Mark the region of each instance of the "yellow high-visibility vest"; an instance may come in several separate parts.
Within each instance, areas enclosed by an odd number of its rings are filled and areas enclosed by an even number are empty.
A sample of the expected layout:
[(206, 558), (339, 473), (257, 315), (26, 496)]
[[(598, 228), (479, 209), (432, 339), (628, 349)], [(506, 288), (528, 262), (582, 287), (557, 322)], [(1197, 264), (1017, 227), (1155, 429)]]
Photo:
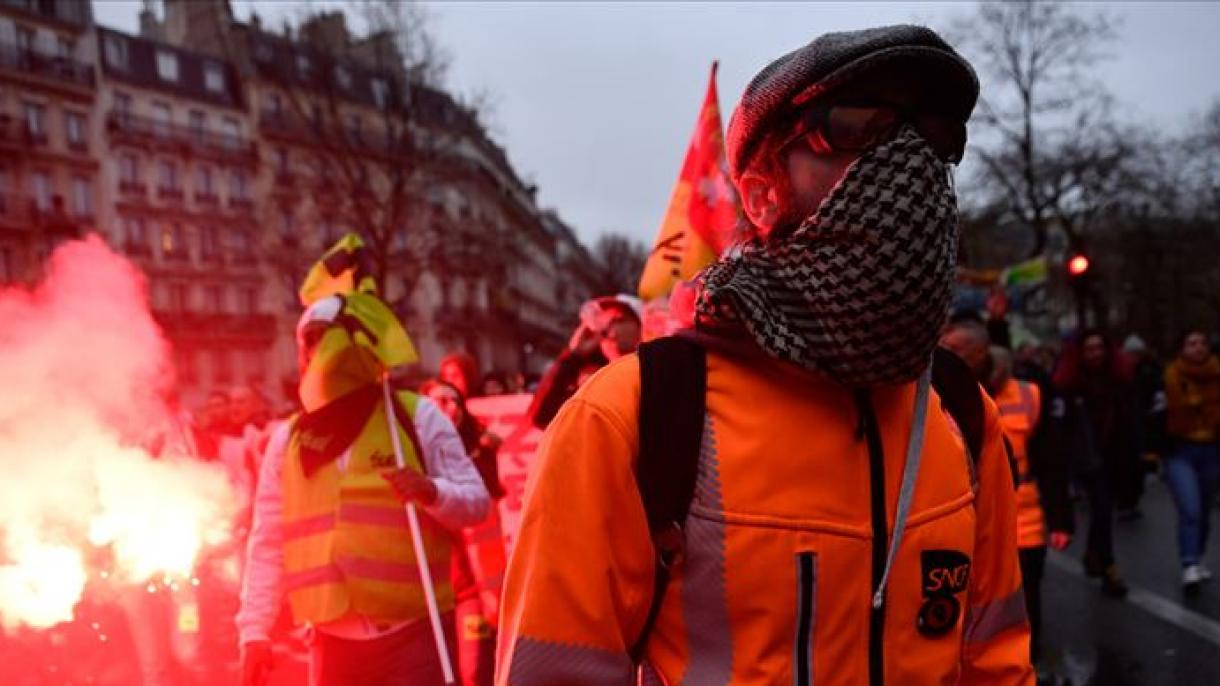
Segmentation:
[[(294, 430), (288, 444), (283, 471), (283, 519), (284, 585), (296, 624), (329, 622), (353, 613), (376, 621), (397, 622), (427, 617), (427, 606), (404, 507), (381, 474), (397, 467), (383, 405), (379, 404), (344, 458), (332, 461), (307, 478), (300, 462), (300, 432)], [(447, 611), (455, 605), (450, 580), (450, 534), (421, 510), (419, 516), (428, 561), (440, 611)], [(418, 448), (399, 426), (406, 467), (422, 471)], [(402, 391), (396, 395), (412, 419), (419, 396)]]

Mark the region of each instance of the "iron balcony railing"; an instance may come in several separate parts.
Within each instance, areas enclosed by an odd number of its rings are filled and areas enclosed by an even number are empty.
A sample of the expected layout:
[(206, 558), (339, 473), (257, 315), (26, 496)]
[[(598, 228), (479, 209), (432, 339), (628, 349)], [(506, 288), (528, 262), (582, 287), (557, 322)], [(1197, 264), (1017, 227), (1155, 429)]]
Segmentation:
[(95, 87), (95, 75), (93, 66), (70, 58), (46, 55), (8, 43), (0, 43), (0, 68), (16, 71), (81, 87), (91, 88)]
[(179, 145), (206, 152), (252, 158), (256, 155), (255, 144), (242, 136), (164, 122), (131, 114), (113, 109), (107, 116), (107, 128), (113, 136), (133, 138), (153, 142), (160, 142), (171, 145)]

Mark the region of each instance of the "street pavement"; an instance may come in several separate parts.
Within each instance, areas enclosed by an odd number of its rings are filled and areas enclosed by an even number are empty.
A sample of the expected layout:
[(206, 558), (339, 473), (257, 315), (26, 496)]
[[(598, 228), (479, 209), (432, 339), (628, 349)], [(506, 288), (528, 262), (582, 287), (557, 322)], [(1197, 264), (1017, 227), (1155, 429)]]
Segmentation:
[[(1115, 524), (1116, 559), (1132, 591), (1125, 600), (1102, 597), (1098, 580), (1085, 578), (1081, 560), (1087, 528), (1087, 505), (1077, 502), (1077, 537), (1068, 551), (1049, 555), (1043, 584), (1044, 620), (1044, 668), (1075, 686), (1220, 686), (1220, 582), (1220, 578), (1203, 585), (1197, 595), (1187, 597), (1181, 588), (1176, 538), (1176, 516), (1170, 494), (1161, 479), (1150, 475), (1141, 507), (1143, 518)], [(1212, 570), (1220, 569), (1220, 555), (1214, 544), (1204, 558)]]

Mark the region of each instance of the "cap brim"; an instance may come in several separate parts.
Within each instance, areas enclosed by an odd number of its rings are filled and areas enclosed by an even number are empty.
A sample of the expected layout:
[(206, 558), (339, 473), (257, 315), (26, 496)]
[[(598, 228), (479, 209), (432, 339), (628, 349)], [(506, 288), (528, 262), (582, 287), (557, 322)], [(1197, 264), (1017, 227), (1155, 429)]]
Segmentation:
[[(978, 98), (979, 84), (974, 72), (962, 58), (940, 49), (926, 46), (897, 46), (874, 52), (846, 64), (792, 98), (792, 103), (802, 105), (835, 95), (850, 87), (859, 89), (863, 94), (875, 87), (877, 97), (883, 98), (895, 84), (913, 94), (916, 106), (959, 118), (963, 123), (969, 119)], [(890, 81), (874, 78), (887, 73), (895, 75)]]

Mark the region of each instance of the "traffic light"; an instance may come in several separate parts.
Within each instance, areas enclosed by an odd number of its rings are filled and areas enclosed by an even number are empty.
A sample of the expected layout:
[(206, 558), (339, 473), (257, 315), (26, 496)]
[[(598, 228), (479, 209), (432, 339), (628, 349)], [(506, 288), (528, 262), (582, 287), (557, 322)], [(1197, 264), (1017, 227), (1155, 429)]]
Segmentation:
[(1090, 263), (1088, 257), (1080, 253), (1076, 253), (1068, 260), (1067, 269), (1069, 276), (1075, 279), (1079, 279), (1085, 275), (1089, 269)]

